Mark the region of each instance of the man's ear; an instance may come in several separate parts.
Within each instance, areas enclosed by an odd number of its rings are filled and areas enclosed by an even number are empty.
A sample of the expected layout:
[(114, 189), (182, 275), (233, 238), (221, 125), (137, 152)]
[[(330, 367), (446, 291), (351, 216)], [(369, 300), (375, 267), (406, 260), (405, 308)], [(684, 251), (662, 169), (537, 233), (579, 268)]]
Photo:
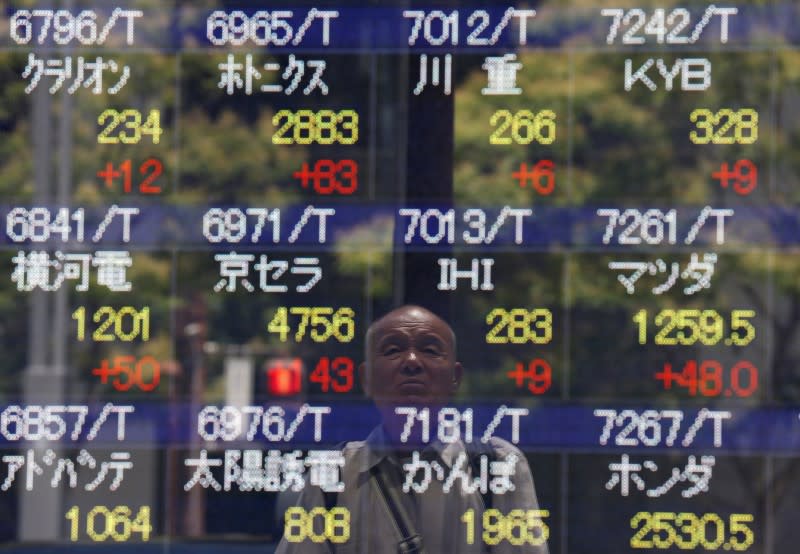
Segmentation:
[(371, 396), (370, 385), (367, 372), (366, 366), (364, 362), (361, 362), (358, 367), (358, 371), (359, 381), (361, 385), (363, 390), (367, 396)]
[(452, 391), (455, 392), (458, 388), (462, 380), (463, 374), (463, 366), (457, 361), (454, 366), (453, 376)]

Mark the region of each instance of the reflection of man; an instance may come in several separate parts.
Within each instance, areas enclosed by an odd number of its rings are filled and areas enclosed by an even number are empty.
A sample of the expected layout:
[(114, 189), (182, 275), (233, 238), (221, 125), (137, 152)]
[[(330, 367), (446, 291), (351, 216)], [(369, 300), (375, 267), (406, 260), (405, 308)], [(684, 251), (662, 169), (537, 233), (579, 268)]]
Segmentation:
[[(424, 552), (428, 554), (448, 553), (513, 552), (547, 554), (542, 522), (549, 523), (539, 511), (531, 473), (522, 452), (506, 441), (493, 437), (486, 446), (477, 439), (467, 446), (460, 440), (437, 441), (438, 410), (450, 400), (460, 384), (463, 370), (455, 355), (455, 337), (449, 325), (429, 310), (416, 306), (402, 306), (371, 324), (366, 337), (366, 360), (359, 368), (363, 388), (381, 413), (382, 423), (363, 441), (349, 443), (344, 447), (345, 465), (342, 471), (343, 492), (331, 494), (313, 487), (304, 489), (298, 504), (307, 510), (317, 507), (344, 507), (350, 514), (349, 540), (338, 544), (310, 542), (291, 543), (284, 537), (277, 552), (346, 552), (371, 553)], [(395, 408), (401, 407), (403, 412), (428, 410), (430, 414), (430, 440), (421, 440), (419, 420), (412, 428), (416, 434), (406, 429), (407, 415), (396, 415)], [(475, 487), (476, 479), (493, 480), (497, 481), (489, 487)], [(447, 477), (455, 471), (464, 477), (448, 483)], [(496, 473), (505, 474), (506, 487)]]

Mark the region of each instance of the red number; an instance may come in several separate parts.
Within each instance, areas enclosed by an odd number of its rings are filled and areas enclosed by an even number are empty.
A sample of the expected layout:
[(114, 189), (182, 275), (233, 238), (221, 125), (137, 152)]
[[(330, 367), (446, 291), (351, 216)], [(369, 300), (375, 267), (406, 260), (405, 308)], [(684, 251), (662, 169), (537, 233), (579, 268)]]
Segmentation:
[(694, 360), (689, 360), (685, 365), (683, 370), (677, 381), (679, 385), (688, 389), (691, 396), (695, 396), (697, 393), (698, 384), (697, 367), (697, 362)]
[(309, 376), (309, 381), (318, 384), (323, 392), (328, 392), (330, 384), (330, 361), (328, 357), (322, 357), (319, 361), (315, 368)]
[[(314, 189), (317, 193), (326, 195), (331, 194), (336, 190), (338, 190), (338, 182), (335, 177), (336, 164), (332, 160), (324, 159), (316, 162), (314, 170), (315, 176), (313, 177), (314, 183)], [(323, 182), (327, 181), (328, 185), (324, 187)]]
[(707, 396), (718, 396), (722, 390), (722, 377), (723, 369), (720, 363), (715, 360), (704, 360), (700, 366), (700, 383), (699, 389), (702, 395)]
[[(114, 166), (111, 162), (107, 162), (105, 168), (95, 174), (103, 180), (106, 187), (110, 189), (114, 187), (117, 178), (122, 177), (122, 184), (123, 192), (127, 194), (132, 192), (132, 162), (129, 158), (119, 164), (119, 171), (115, 170)], [(139, 192), (143, 194), (158, 194), (162, 191), (161, 187), (153, 184), (156, 179), (163, 173), (163, 164), (158, 158), (149, 158), (139, 166), (139, 173), (145, 177), (143, 181), (139, 184)]]
[(695, 360), (688, 360), (679, 374), (673, 372), (671, 364), (665, 362), (663, 370), (655, 374), (655, 379), (661, 381), (665, 390), (671, 389), (673, 382), (686, 389), (689, 395), (696, 396), (699, 390), (700, 394), (707, 397), (717, 396), (721, 395), (743, 397), (751, 396), (758, 388), (758, 370), (753, 364), (746, 360), (739, 361), (727, 371), (719, 361), (711, 359), (699, 363)]
[(341, 180), (339, 183), (339, 191), (341, 194), (348, 195), (356, 191), (358, 184), (357, 173), (358, 167), (355, 161), (350, 159), (346, 159), (338, 162), (337, 169), (341, 178), (348, 181), (347, 187)]
[[(154, 390), (160, 384), (160, 363), (153, 357), (148, 355), (143, 357), (136, 363), (135, 370), (135, 378), (141, 390), (147, 392)], [(151, 382), (147, 383), (143, 375), (143, 370), (146, 366), (150, 366), (149, 376)]]
[(517, 388), (520, 388), (527, 383), (527, 388), (534, 394), (543, 394), (549, 389), (552, 383), (552, 371), (550, 366), (544, 359), (534, 359), (528, 363), (527, 368), (523, 362), (516, 362), (515, 369), (507, 373), (508, 377), (515, 380)]
[(155, 158), (150, 158), (144, 162), (139, 169), (140, 174), (146, 175), (145, 179), (139, 184), (139, 189), (142, 194), (159, 194), (161, 191), (161, 187), (152, 184), (155, 179), (160, 176), (163, 170), (163, 165), (161, 161)]
[(541, 195), (548, 195), (553, 192), (555, 184), (554, 163), (548, 159), (538, 161), (529, 171), (527, 163), (521, 163), (518, 171), (513, 172), (511, 177), (518, 181), (520, 187), (525, 188), (529, 184)]
[[(758, 387), (758, 370), (748, 360), (743, 360), (735, 364), (731, 369), (731, 387), (737, 396), (749, 396), (753, 394)], [(742, 376), (741, 372), (747, 372), (747, 378), (748, 384), (746, 388), (741, 385)]]
[(347, 357), (338, 357), (333, 360), (331, 365), (335, 376), (331, 383), (332, 389), (336, 392), (347, 392), (351, 390), (353, 386), (353, 360)]
[[(134, 386), (145, 392), (149, 392), (155, 389), (160, 383), (160, 364), (153, 356), (145, 356), (138, 360), (133, 355), (115, 356), (111, 366), (108, 359), (103, 359), (99, 368), (92, 369), (93, 375), (98, 376), (102, 384), (107, 384), (109, 377), (115, 377), (111, 384), (115, 390), (122, 392), (128, 391)], [(145, 371), (148, 367), (150, 371)]]
[(308, 188), (311, 181), (315, 193), (327, 195), (336, 193), (346, 195), (353, 194), (358, 188), (358, 164), (353, 160), (347, 159), (336, 162), (330, 159), (323, 159), (315, 162), (313, 170), (309, 169), (309, 163), (303, 163), (301, 169), (293, 173), (294, 178), (300, 180), (300, 185), (304, 188)]
[[(123, 392), (129, 390), (136, 382), (131, 365), (134, 360), (134, 356), (118, 356), (114, 358), (114, 370), (117, 378), (112, 383), (113, 389)], [(121, 375), (125, 376), (124, 382), (119, 379)]]
[(348, 392), (352, 389), (354, 381), (354, 365), (352, 360), (348, 357), (337, 357), (332, 360), (327, 356), (321, 358), (315, 368), (309, 376), (310, 382), (318, 384), (322, 392), (329, 392), (332, 388), (333, 392), (341, 393)]

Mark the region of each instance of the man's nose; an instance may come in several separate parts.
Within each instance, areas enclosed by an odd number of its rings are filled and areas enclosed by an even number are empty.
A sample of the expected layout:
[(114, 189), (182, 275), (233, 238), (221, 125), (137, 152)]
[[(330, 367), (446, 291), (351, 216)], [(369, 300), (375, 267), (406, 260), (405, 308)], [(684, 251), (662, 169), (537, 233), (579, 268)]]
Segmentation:
[(417, 373), (421, 371), (423, 367), (421, 363), (420, 359), (418, 355), (414, 349), (410, 349), (403, 362), (402, 371), (405, 373)]

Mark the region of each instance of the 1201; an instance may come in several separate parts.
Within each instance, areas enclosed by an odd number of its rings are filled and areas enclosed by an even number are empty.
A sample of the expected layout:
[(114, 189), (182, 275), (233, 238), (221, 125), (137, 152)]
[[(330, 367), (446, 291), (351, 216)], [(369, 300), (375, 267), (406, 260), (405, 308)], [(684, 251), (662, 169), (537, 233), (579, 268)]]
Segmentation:
[[(150, 307), (144, 307), (138, 310), (131, 306), (125, 306), (118, 309), (108, 306), (102, 306), (93, 312), (90, 319), (93, 323), (98, 324), (91, 334), (92, 340), (98, 342), (104, 342), (117, 340), (127, 342), (137, 340), (148, 341), (150, 330)], [(87, 308), (79, 307), (72, 314), (72, 318), (77, 322), (77, 340), (82, 341), (86, 339), (87, 329)]]

